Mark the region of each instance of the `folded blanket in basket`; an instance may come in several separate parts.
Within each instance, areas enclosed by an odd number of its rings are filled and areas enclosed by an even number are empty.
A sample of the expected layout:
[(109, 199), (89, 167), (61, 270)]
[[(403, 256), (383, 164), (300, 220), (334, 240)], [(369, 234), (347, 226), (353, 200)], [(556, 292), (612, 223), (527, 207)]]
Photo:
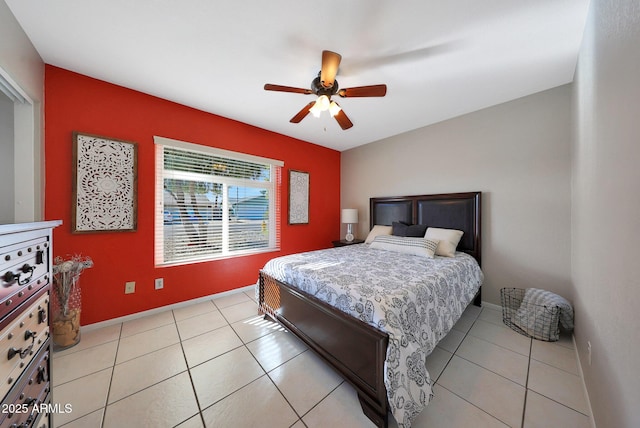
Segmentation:
[(512, 317), (512, 322), (527, 333), (530, 336), (540, 340), (555, 341), (559, 340), (558, 321), (566, 329), (570, 331), (573, 330), (573, 309), (571, 304), (564, 298), (552, 292), (540, 289), (532, 288), (526, 288), (521, 304), (519, 308)]

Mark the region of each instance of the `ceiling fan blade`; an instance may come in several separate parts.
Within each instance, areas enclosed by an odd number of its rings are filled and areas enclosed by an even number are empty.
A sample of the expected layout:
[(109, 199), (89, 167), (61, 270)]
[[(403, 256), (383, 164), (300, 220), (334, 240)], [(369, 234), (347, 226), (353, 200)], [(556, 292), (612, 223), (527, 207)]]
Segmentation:
[(315, 103), (315, 101), (312, 101), (303, 108), (294, 116), (290, 119), (291, 124), (292, 123), (298, 123), (307, 116), (311, 108)]
[(344, 112), (345, 111), (341, 109), (334, 117), (339, 124), (342, 129), (345, 130), (350, 129), (353, 125), (353, 124)]
[(298, 88), (294, 87), (286, 86), (271, 84), (265, 84), (264, 87), (265, 90), (273, 91), (286, 92), (306, 94), (312, 94), (313, 92), (309, 89)]
[(341, 59), (341, 55), (331, 51), (324, 50), (322, 53), (322, 64), (320, 80), (323, 87), (328, 88), (333, 87), (334, 83), (338, 70)]
[(341, 89), (338, 91), (338, 95), (342, 97), (382, 97), (386, 95), (387, 87), (384, 83), (379, 85), (375, 85), (356, 87)]

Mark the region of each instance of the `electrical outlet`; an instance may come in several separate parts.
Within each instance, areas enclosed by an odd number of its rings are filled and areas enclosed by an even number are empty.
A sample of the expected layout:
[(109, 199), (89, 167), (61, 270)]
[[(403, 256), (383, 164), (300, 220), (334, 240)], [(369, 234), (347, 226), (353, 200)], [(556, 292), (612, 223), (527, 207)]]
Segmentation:
[(588, 363), (591, 367), (592, 359), (592, 347), (590, 341), (587, 342), (588, 358)]
[(126, 282), (125, 287), (125, 294), (128, 294), (135, 293), (135, 282)]
[(164, 285), (163, 282), (163, 278), (156, 278), (155, 281), (155, 288), (156, 290), (163, 289)]

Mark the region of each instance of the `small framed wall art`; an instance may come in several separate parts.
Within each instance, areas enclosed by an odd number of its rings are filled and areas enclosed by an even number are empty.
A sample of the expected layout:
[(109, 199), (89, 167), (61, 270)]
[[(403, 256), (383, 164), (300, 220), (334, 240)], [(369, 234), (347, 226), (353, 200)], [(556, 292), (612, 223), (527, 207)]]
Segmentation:
[(309, 173), (307, 172), (293, 170), (289, 170), (289, 211), (288, 222), (290, 225), (301, 224), (309, 224)]
[(137, 230), (137, 143), (110, 138), (74, 132), (73, 159), (73, 199), (71, 225), (73, 233), (131, 231)]

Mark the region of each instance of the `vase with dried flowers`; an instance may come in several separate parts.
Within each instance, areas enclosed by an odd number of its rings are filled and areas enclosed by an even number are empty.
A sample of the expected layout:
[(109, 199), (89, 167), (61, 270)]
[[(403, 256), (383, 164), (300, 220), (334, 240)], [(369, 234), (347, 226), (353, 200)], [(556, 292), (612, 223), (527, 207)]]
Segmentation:
[(73, 346), (80, 341), (80, 326), (81, 296), (79, 282), (80, 275), (85, 269), (93, 266), (93, 261), (88, 257), (76, 255), (66, 260), (59, 256), (54, 259), (53, 270), (53, 279), (52, 318), (52, 338), (55, 349), (63, 349)]

